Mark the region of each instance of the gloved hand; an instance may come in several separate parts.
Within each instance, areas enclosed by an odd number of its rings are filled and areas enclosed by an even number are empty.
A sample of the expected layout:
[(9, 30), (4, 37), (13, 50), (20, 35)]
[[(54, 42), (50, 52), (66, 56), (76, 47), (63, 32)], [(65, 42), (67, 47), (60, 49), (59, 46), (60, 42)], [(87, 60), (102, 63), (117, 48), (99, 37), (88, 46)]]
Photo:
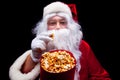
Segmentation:
[(44, 53), (46, 50), (46, 46), (48, 42), (52, 40), (53, 39), (49, 36), (53, 33), (49, 32), (44, 32), (40, 34), (33, 39), (31, 43), (31, 48), (32, 50), (31, 57), (34, 62), (39, 62), (39, 59), (42, 53)]

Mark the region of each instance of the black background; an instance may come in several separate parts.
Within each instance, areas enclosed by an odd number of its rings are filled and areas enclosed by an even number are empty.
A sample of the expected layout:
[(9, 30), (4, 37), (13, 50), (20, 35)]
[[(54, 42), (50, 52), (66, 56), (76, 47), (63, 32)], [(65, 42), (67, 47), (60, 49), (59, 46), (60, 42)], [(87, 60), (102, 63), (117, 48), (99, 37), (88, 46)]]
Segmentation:
[[(5, 1), (3, 7), (1, 14), (2, 21), (1, 31), (3, 35), (1, 36), (2, 38), (1, 39), (5, 42), (1, 42), (2, 50), (4, 50), (0, 53), (3, 54), (3, 58), (1, 61), (2, 67), (6, 69), (3, 69), (4, 73), (2, 74), (8, 76), (3, 78), (5, 79), (3, 80), (9, 80), (9, 75), (8, 77), (9, 72), (9, 68), (15, 60), (16, 59), (27, 50), (30, 49), (31, 40), (32, 40), (34, 36), (31, 31), (32, 29), (39, 20), (41, 19), (42, 15), (42, 11), (44, 6), (50, 2), (54, 1), (56, 0), (46, 0), (48, 1), (42, 0), (17, 0), (13, 1)], [(114, 40), (113, 36), (116, 35), (113, 33), (113, 29), (115, 28), (112, 27), (113, 23), (111, 19), (112, 19), (113, 6), (112, 6), (110, 1), (98, 0), (74, 0), (63, 0), (63, 2), (68, 3), (75, 3), (77, 7), (78, 16), (78, 20), (82, 28), (84, 36), (84, 39), (89, 43), (98, 59), (105, 69), (109, 72), (112, 79), (113, 79), (113, 75), (112, 71), (113, 71), (112, 67), (113, 63), (112, 62), (113, 54), (115, 54), (113, 47), (114, 48), (115, 48), (114, 44)]]

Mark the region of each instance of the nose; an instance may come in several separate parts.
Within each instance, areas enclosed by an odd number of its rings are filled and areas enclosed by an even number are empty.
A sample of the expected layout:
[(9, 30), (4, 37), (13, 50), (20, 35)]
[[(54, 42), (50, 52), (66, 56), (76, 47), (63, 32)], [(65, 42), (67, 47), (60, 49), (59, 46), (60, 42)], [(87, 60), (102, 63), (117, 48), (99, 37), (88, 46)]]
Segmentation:
[(59, 30), (61, 27), (60, 23), (58, 21), (56, 25), (56, 30)]

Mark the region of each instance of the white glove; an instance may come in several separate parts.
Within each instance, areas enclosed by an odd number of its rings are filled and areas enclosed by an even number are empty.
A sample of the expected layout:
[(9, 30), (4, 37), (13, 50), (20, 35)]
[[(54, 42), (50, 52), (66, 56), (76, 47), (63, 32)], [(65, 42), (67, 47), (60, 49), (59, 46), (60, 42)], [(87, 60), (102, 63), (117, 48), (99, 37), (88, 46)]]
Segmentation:
[(44, 32), (34, 38), (31, 43), (31, 50), (32, 48), (31, 58), (32, 58), (34, 62), (39, 62), (39, 59), (42, 53), (44, 53), (46, 50), (46, 46), (48, 42), (52, 40), (52, 38), (50, 38), (50, 35), (53, 33), (49, 32), (46, 32), (48, 33)]

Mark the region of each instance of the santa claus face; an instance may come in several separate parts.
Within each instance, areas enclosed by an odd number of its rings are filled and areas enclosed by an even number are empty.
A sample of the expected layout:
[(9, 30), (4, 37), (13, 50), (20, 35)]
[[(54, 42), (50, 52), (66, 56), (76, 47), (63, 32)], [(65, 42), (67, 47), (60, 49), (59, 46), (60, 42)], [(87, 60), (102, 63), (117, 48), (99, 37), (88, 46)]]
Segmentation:
[(63, 29), (67, 27), (67, 21), (64, 17), (56, 16), (58, 15), (54, 16), (48, 19), (47, 26), (48, 24), (48, 30), (54, 30)]
[(48, 31), (48, 32), (51, 31), (54, 35), (54, 40), (48, 43), (48, 49), (57, 49), (55, 48), (60, 49), (66, 49), (64, 48), (66, 44), (67, 41), (68, 43), (68, 40), (67, 40), (69, 36), (69, 30), (67, 28), (67, 21), (65, 17), (61, 17), (61, 16), (56, 15), (54, 16), (53, 16), (49, 18), (48, 19), (47, 25)]

